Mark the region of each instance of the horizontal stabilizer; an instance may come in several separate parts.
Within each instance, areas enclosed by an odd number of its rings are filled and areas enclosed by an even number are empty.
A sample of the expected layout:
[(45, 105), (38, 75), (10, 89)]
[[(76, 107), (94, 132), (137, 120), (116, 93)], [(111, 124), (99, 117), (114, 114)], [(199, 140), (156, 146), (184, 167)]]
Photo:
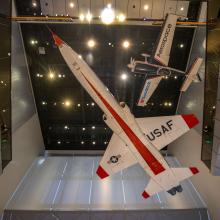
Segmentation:
[(151, 180), (148, 182), (148, 184), (145, 189), (143, 193), (142, 194), (143, 198), (147, 199), (149, 197), (163, 190), (163, 188), (158, 185), (153, 179), (149, 179)]
[(145, 106), (148, 101), (158, 86), (162, 78), (162, 76), (158, 76), (151, 78), (146, 80), (146, 81), (143, 88), (137, 105), (142, 107)]
[(168, 66), (170, 55), (171, 48), (173, 40), (175, 28), (176, 28), (176, 23), (178, 16), (173, 14), (168, 14), (168, 16), (167, 16), (161, 32), (154, 56), (154, 59), (158, 61), (160, 63), (165, 66)]
[(171, 168), (172, 171), (178, 180), (178, 181), (182, 181), (188, 178), (189, 178), (194, 175), (200, 172), (199, 171), (196, 167), (190, 167), (188, 168)]
[(180, 91), (185, 92), (189, 87), (192, 82), (195, 78), (198, 72), (203, 60), (202, 58), (197, 58), (193, 64), (190, 69), (182, 86), (180, 90)]
[[(164, 190), (168, 192), (172, 190), (179, 192), (181, 192), (182, 191), (182, 187), (180, 186), (180, 182), (198, 173), (199, 172), (197, 168), (196, 167), (192, 167), (188, 168), (171, 168), (171, 170), (174, 176), (175, 182), (178, 185), (173, 185), (172, 180), (169, 184), (169, 175), (158, 174), (160, 175), (156, 177), (157, 179), (160, 183), (160, 186), (155, 180), (151, 179), (150, 180), (147, 186), (142, 194), (142, 196), (146, 199), (155, 194), (160, 192)], [(175, 192), (174, 194), (171, 195), (175, 195)], [(181, 188), (181, 191), (178, 190), (180, 190)]]

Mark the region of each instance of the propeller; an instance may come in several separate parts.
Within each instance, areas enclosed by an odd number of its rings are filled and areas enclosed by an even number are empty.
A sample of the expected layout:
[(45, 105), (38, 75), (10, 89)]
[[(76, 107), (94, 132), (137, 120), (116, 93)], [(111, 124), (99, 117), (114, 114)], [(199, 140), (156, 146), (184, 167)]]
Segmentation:
[(131, 72), (134, 72), (136, 64), (135, 59), (134, 60), (131, 56), (130, 61), (130, 63), (126, 66), (129, 66), (127, 67), (131, 69)]

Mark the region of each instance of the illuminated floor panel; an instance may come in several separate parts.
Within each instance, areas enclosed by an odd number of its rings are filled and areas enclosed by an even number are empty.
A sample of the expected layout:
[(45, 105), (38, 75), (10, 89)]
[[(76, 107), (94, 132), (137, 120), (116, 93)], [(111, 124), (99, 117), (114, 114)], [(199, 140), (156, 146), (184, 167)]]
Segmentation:
[[(105, 180), (100, 180), (95, 173), (100, 159), (98, 156), (83, 156), (65, 157), (48, 157), (46, 158), (40, 157), (34, 162), (6, 207), (4, 216), (4, 220), (22, 219), (20, 220), (39, 218), (43, 220), (54, 219), (104, 219), (140, 219), (144, 218), (153, 219), (176, 219), (178, 215), (178, 220), (184, 219), (191, 220), (204, 220), (208, 219), (206, 207), (190, 181), (187, 180), (182, 183), (183, 189), (183, 193), (172, 196), (165, 192), (162, 192), (146, 200), (142, 198), (141, 194), (148, 182), (148, 178), (142, 168), (138, 165), (129, 168)], [(167, 157), (167, 160), (171, 166), (178, 167), (178, 163), (174, 157)]]

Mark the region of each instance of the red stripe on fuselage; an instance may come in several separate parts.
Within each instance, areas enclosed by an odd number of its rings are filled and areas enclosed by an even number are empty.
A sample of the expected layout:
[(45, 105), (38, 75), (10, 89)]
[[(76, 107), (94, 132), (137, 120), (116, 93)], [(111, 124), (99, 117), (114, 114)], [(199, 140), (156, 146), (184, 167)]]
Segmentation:
[(161, 164), (154, 156), (146, 147), (135, 134), (130, 128), (124, 121), (110, 105), (102, 96), (96, 89), (88, 80), (84, 75), (82, 72), (81, 72), (85, 79), (95, 92), (101, 100), (106, 107), (108, 109), (115, 119), (117, 121), (128, 137), (134, 145), (145, 161), (151, 169), (155, 175), (156, 175), (164, 171), (165, 171), (165, 169)]

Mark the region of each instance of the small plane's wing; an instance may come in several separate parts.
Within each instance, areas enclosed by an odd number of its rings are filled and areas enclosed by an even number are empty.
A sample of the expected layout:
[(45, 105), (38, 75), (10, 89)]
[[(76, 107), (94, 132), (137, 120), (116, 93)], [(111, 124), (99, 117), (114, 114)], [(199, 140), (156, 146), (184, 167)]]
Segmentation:
[(162, 65), (167, 66), (168, 66), (170, 55), (171, 48), (173, 40), (175, 28), (176, 28), (176, 24), (178, 16), (173, 14), (168, 14), (167, 16), (161, 32), (154, 56), (154, 59), (161, 63)]
[(164, 116), (156, 117), (140, 118), (136, 118), (136, 121), (140, 127), (142, 131), (146, 134), (146, 138), (159, 150), (160, 150), (167, 145), (188, 131), (193, 127), (199, 122), (197, 118), (193, 115), (177, 115), (173, 116)]
[(145, 106), (148, 101), (158, 86), (162, 78), (162, 76), (158, 76), (148, 79), (146, 79), (145, 83), (143, 88), (137, 105), (142, 107)]
[(114, 134), (113, 134), (106, 150), (103, 157), (102, 158), (99, 166), (96, 172), (98, 176), (102, 179), (109, 176), (137, 163), (137, 161), (133, 155), (130, 151), (128, 147), (121, 139), (118, 135)]
[(195, 77), (198, 72), (201, 65), (203, 61), (203, 59), (201, 58), (197, 58), (193, 64), (190, 69), (182, 86), (180, 90), (180, 91), (185, 92), (188, 88), (192, 82), (195, 78)]

